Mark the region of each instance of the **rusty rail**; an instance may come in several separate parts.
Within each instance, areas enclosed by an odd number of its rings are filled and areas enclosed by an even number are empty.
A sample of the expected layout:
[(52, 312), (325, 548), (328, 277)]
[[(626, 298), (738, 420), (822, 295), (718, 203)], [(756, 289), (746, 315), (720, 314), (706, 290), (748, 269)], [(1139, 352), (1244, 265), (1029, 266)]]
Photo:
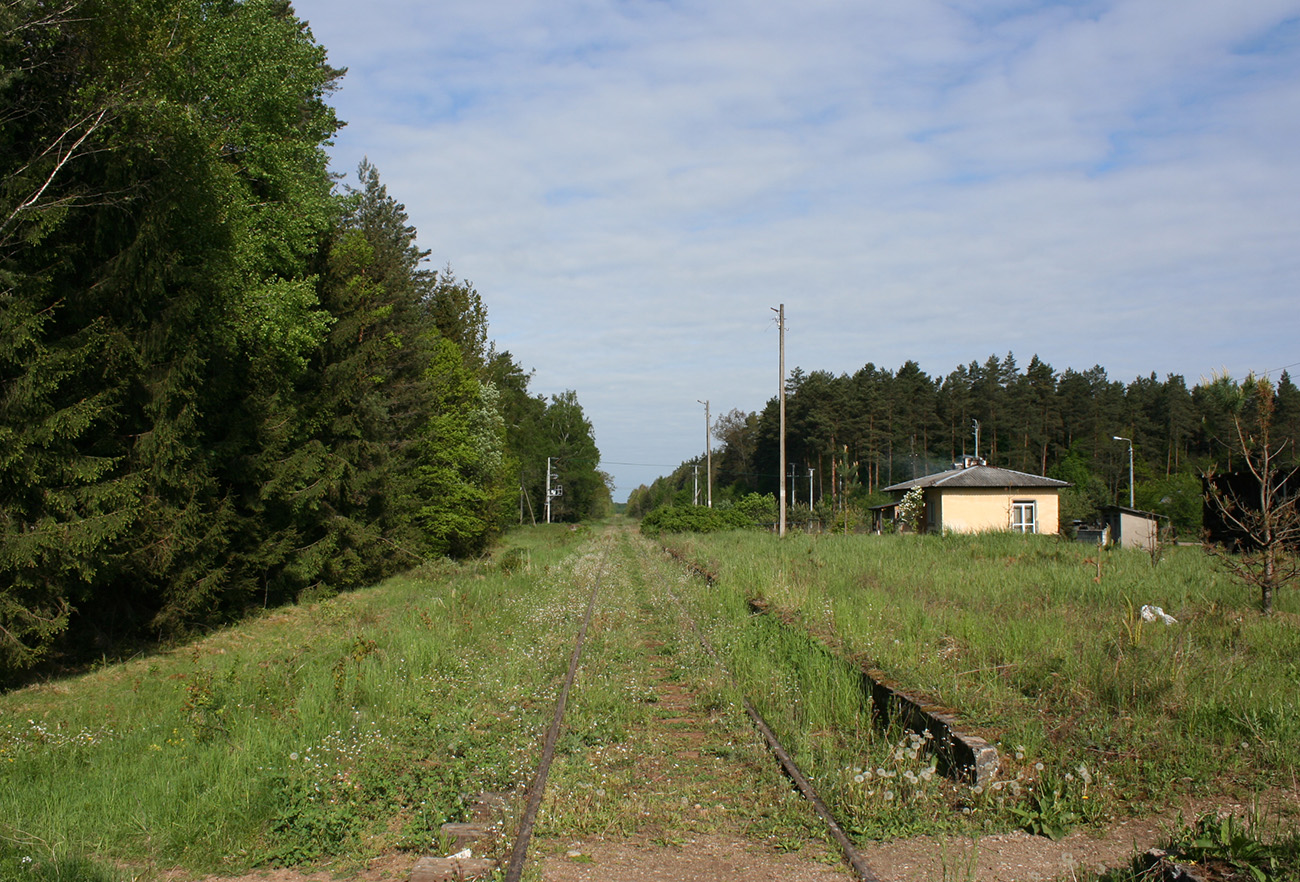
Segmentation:
[(569, 693), (575, 678), (604, 571), (604, 559), (589, 596), (583, 620), (571, 655), (568, 669), (550, 726), (546, 735), (541, 760), (536, 774), (527, 794), (527, 801), (505, 876), (506, 882), (518, 882), (522, 874), (532, 833), (544, 794), (550, 767), (553, 759)]

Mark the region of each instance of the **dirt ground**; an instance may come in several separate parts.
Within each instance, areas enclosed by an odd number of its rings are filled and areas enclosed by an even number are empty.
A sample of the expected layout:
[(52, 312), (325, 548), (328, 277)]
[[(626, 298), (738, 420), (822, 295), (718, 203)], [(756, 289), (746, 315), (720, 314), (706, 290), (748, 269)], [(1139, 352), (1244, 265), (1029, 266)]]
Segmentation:
[[(960, 839), (944, 841), (927, 836), (864, 848), (860, 854), (880, 882), (1041, 882), (1086, 880), (1109, 868), (1125, 865), (1135, 854), (1159, 845), (1177, 820), (1176, 811), (1163, 816), (1120, 823), (1100, 834), (1078, 830), (1058, 842), (1021, 832), (986, 837), (975, 841)], [(650, 838), (577, 840), (569, 843), (566, 851), (541, 857), (541, 882), (750, 882), (846, 882), (855, 878), (837, 850), (817, 843), (790, 854), (733, 835), (700, 835), (671, 846), (653, 843)], [(359, 882), (408, 882), (417, 857), (409, 854), (379, 857), (351, 878)], [(341, 877), (325, 871), (311, 874), (279, 869), (232, 878), (210, 878), (205, 882), (334, 882)], [(1246, 806), (1228, 805), (1221, 810), (1243, 812)], [(1209, 806), (1186, 806), (1186, 810), (1207, 810)]]
[[(986, 837), (977, 841), (966, 839), (943, 841), (928, 837), (903, 840), (862, 849), (861, 856), (881, 882), (1041, 882), (1092, 878), (1095, 873), (1126, 864), (1136, 853), (1160, 844), (1176, 817), (1172, 813), (1166, 817), (1128, 821), (1107, 830), (1103, 835), (1078, 831), (1057, 842), (1021, 832)], [(722, 882), (726, 880), (789, 880), (793, 882), (828, 882), (855, 878), (836, 850), (818, 847), (787, 855), (734, 837), (705, 836), (688, 841), (680, 847), (664, 847), (637, 841), (574, 842), (567, 854), (548, 857), (542, 862), (544, 882), (594, 882), (613, 879), (622, 882)]]

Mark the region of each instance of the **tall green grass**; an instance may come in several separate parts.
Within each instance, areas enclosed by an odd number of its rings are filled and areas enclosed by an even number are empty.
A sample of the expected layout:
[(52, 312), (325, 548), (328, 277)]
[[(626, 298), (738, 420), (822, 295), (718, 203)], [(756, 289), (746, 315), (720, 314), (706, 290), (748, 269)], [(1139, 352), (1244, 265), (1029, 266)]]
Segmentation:
[[(702, 654), (672, 598), (682, 597), (751, 698), (854, 831), (864, 839), (916, 832), (997, 830), (1020, 826), (1047, 833), (1187, 795), (1288, 784), (1297, 767), (1297, 603), (1285, 594), (1273, 620), (1257, 616), (1246, 593), (1225, 580), (1194, 550), (1174, 549), (1155, 566), (1145, 554), (1105, 553), (1098, 583), (1096, 550), (1037, 537), (772, 537), (740, 533), (672, 540), (720, 579), (711, 587), (665, 563), (645, 564), (644, 540), (613, 543), (610, 590), (600, 600), (557, 761), (543, 830), (594, 833), (742, 822), (761, 837), (779, 836), (801, 819), (780, 779), (759, 774), (761, 751), (736, 711), (736, 694)], [(278, 865), (327, 865), (342, 871), (392, 849), (438, 851), (438, 826), (463, 817), (466, 796), (481, 790), (517, 790), (529, 783), (601, 552), (585, 532), (560, 527), (515, 533), (493, 561), (437, 567), (320, 603), (278, 611), (186, 646), (0, 696), (0, 879), (116, 879), (179, 867), (196, 874)], [(881, 668), (906, 687), (948, 705), (1003, 750), (1005, 780), (982, 790), (941, 780), (921, 741), (902, 731), (875, 733), (848, 655)], [(680, 745), (665, 741), (649, 766), (637, 759), (640, 739), (663, 730), (654, 698), (666, 677), (678, 678), (711, 722), (698, 725), (694, 749), (714, 772), (707, 786), (689, 780)], [(1180, 620), (1174, 627), (1140, 621), (1142, 603), (1158, 604)], [(763, 596), (777, 612), (756, 617), (746, 603)], [(633, 787), (637, 801), (613, 798)]]
[[(1171, 797), (1291, 785), (1300, 763), (1300, 637), (1300, 600), (1293, 593), (1279, 598), (1280, 614), (1267, 619), (1254, 612), (1249, 592), (1231, 582), (1195, 548), (1170, 548), (1157, 562), (1144, 552), (1104, 551), (1054, 538), (1000, 534), (976, 536), (795, 536), (780, 540), (765, 534), (737, 533), (667, 539), (669, 545), (719, 577), (700, 602), (713, 613), (730, 660), (811, 764), (829, 781), (873, 762), (853, 727), (858, 726), (836, 674), (825, 672), (827, 651), (882, 670), (907, 690), (957, 710), (968, 729), (1001, 745), (1005, 780), (1023, 782), (1026, 791), (988, 817), (1032, 827), (1046, 817), (1089, 820), (1168, 803)], [(949, 793), (949, 803), (976, 815), (992, 794)], [(1142, 620), (1141, 607), (1156, 605), (1179, 620), (1176, 626)], [(769, 602), (778, 615), (753, 617), (744, 601), (755, 595)], [(920, 814), (899, 821), (907, 830), (926, 826)], [(780, 614), (795, 622), (793, 628), (775, 623)]]
[(68, 860), (95, 858), (108, 867), (182, 866), (193, 872), (236, 872), (254, 865), (355, 862), (390, 849), (435, 849), (442, 822), (461, 819), (466, 794), (517, 787), (530, 777), (536, 738), (546, 725), (581, 599), (561, 566), (572, 534), (542, 529), (512, 536), (507, 568), (488, 563), (430, 568), (373, 588), (306, 606), (268, 612), (258, 620), (176, 649), (0, 696), (0, 873), (64, 866)]

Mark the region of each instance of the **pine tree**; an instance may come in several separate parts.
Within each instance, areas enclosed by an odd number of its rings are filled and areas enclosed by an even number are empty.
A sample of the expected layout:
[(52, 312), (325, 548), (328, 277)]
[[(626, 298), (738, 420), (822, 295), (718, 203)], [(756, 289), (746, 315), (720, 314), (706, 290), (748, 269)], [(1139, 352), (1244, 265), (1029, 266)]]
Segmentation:
[(1300, 389), (1295, 385), (1287, 371), (1283, 370), (1277, 383), (1275, 395), (1276, 399), (1274, 419), (1274, 438), (1280, 442), (1285, 442), (1287, 446), (1284, 452), (1285, 462), (1292, 463), (1300, 463)]

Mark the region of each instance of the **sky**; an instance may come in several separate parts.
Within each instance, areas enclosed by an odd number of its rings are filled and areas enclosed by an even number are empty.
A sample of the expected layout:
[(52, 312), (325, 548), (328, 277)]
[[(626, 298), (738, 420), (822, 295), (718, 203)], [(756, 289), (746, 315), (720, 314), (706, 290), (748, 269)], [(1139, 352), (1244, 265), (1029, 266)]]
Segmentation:
[(331, 149), (332, 169), (347, 176), (367, 157), (407, 211), (432, 264), (474, 284), (488, 308), (491, 339), (530, 371), (535, 394), (577, 391), (619, 500), (705, 450), (705, 412), (758, 411), (779, 389), (777, 306), (786, 312), (786, 368), (851, 373), (868, 363), (895, 370), (910, 358), (936, 379), (962, 365), (1013, 352), (1022, 370), (1035, 354), (1059, 371), (1103, 366), (1113, 381), (1181, 373), (1190, 385), (1214, 373), (1300, 371), (1300, 0), (1077, 0), (1071, 3), (994, 0), (491, 0), (296, 0), (293, 7), (346, 76), (331, 101), (346, 124)]

